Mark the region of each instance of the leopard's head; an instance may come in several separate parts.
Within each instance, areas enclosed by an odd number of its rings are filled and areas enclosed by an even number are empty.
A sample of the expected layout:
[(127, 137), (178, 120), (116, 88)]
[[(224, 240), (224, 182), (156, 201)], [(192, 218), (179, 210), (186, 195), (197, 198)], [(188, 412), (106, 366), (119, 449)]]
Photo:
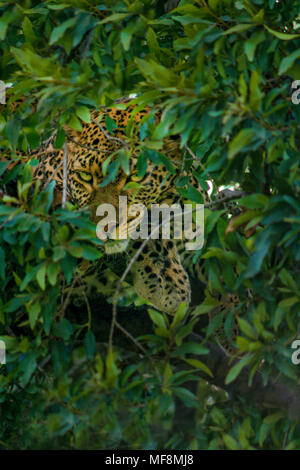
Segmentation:
[[(117, 227), (105, 244), (105, 251), (109, 253), (123, 251), (128, 246), (128, 240), (115, 240), (123, 237), (118, 235), (128, 229), (130, 223), (136, 216), (128, 216), (125, 222), (119, 219), (119, 196), (126, 196), (129, 204), (144, 204), (147, 208), (153, 203), (166, 199), (166, 192), (175, 196), (174, 187), (170, 183), (173, 179), (167, 177), (168, 171), (165, 167), (156, 165), (150, 162), (147, 167), (147, 171), (139, 179), (137, 166), (138, 156), (138, 146), (131, 148), (129, 152), (126, 143), (125, 129), (131, 119), (135, 125), (140, 123), (148, 113), (148, 109), (137, 112), (133, 106), (129, 106), (125, 109), (111, 108), (102, 112), (98, 111), (91, 112), (91, 119), (90, 123), (82, 122), (82, 131), (76, 131), (66, 127), (68, 160), (67, 173), (67, 182), (68, 198), (80, 208), (89, 206), (92, 214), (91, 219), (95, 222), (99, 222), (97, 208), (103, 204), (109, 204), (115, 207)], [(42, 178), (49, 178), (53, 173), (60, 191), (63, 186), (63, 163), (65, 149), (55, 152), (41, 161), (36, 176)], [(112, 181), (107, 182), (107, 171), (108, 165), (114, 166), (122, 145), (127, 150), (128, 158), (128, 170), (125, 174), (124, 168), (114, 168), (115, 176)], [(167, 150), (173, 159), (179, 159), (178, 142), (170, 139)], [(107, 116), (116, 128), (109, 131), (107, 124)], [(133, 181), (136, 185), (130, 185)], [(108, 241), (113, 238), (113, 242)]]

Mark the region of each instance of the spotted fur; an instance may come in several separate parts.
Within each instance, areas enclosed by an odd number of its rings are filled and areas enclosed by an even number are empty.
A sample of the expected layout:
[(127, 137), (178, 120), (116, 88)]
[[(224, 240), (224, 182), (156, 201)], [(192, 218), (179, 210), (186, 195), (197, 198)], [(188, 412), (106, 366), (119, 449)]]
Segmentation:
[[(80, 207), (90, 206), (92, 213), (92, 220), (97, 222), (96, 209), (101, 203), (110, 203), (118, 210), (118, 199), (120, 195), (126, 195), (129, 203), (143, 203), (148, 209), (152, 203), (173, 203), (179, 199), (174, 183), (177, 174), (170, 174), (164, 166), (149, 163), (145, 175), (139, 179), (137, 167), (139, 151), (138, 139), (134, 145), (126, 144), (125, 128), (132, 121), (135, 126), (143, 122), (150, 109), (144, 109), (137, 112), (135, 107), (125, 100), (122, 104), (127, 104), (126, 109), (112, 108), (91, 112), (91, 123), (82, 122), (82, 131), (77, 131), (67, 128), (67, 180), (68, 198)], [(132, 267), (133, 282), (136, 292), (159, 310), (174, 314), (182, 302), (189, 306), (191, 295), (189, 278), (181, 260), (177, 244), (170, 240), (150, 240), (147, 244)], [(63, 161), (65, 149), (55, 150), (52, 143), (49, 143), (35, 172), (35, 177), (47, 181), (52, 177), (56, 182), (57, 193), (62, 194), (63, 184)], [(115, 180), (101, 187), (105, 177), (103, 170), (103, 163), (115, 153), (116, 156), (121, 147), (130, 149), (129, 174), (120, 169), (117, 174)], [(178, 140), (170, 138), (164, 142), (163, 151), (177, 168), (182, 168), (181, 153)], [(133, 256), (141, 241), (127, 241), (105, 245), (106, 253), (111, 254), (126, 249), (129, 256)], [(106, 115), (115, 121), (117, 128), (111, 133), (106, 129)], [(131, 182), (140, 183), (140, 189), (125, 187)], [(122, 230), (122, 221), (119, 222), (118, 230)]]

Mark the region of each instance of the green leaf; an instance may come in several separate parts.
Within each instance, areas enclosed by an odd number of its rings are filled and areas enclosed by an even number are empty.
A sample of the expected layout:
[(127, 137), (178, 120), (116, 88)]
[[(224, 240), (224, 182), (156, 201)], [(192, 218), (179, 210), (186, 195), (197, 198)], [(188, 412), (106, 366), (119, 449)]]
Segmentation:
[(0, 337), (0, 341), (3, 341), (8, 351), (12, 351), (16, 349), (18, 345), (18, 339), (15, 337), (5, 335), (1, 335)]
[(106, 114), (105, 119), (105, 125), (108, 131), (111, 133), (116, 129), (118, 128), (118, 126), (115, 120), (111, 118), (108, 114)]
[(173, 329), (175, 328), (181, 323), (185, 316), (187, 311), (186, 303), (184, 302), (182, 302), (178, 308), (176, 312), (173, 320), (171, 324), (171, 329)]
[(192, 341), (187, 341), (182, 344), (176, 348), (175, 352), (174, 350), (174, 355), (183, 355), (187, 354), (204, 355), (209, 353), (209, 349), (208, 349), (200, 344)]
[(57, 281), (57, 277), (61, 269), (60, 264), (58, 263), (50, 262), (47, 267), (47, 277), (50, 284), (50, 285), (55, 286), (55, 285)]
[(281, 308), (288, 308), (292, 306), (296, 303), (300, 301), (300, 297), (296, 296), (292, 296), (292, 297), (287, 298), (279, 302), (278, 307)]
[(145, 153), (141, 153), (138, 158), (137, 164), (137, 168), (138, 172), (137, 175), (139, 178), (143, 178), (145, 176), (147, 169), (148, 164), (147, 159), (147, 154)]
[(82, 131), (82, 125), (79, 119), (73, 114), (69, 120), (68, 119), (67, 125), (71, 127), (71, 128), (80, 132)]
[(34, 45), (37, 39), (37, 38), (34, 32), (31, 21), (30, 21), (29, 17), (26, 16), (24, 19), (23, 24), (23, 29), (26, 40), (28, 43)]
[(257, 238), (254, 252), (251, 255), (248, 262), (248, 267), (245, 273), (245, 277), (248, 278), (253, 277), (261, 268), (263, 261), (265, 257), (268, 252), (272, 239), (273, 234), (276, 230), (274, 227), (269, 229), (265, 230), (260, 233), (258, 238)]
[(159, 60), (160, 54), (160, 49), (158, 41), (156, 35), (154, 31), (150, 26), (147, 31), (146, 37), (148, 46), (151, 53), (154, 54)]
[(63, 128), (61, 127), (59, 127), (57, 131), (56, 137), (55, 139), (54, 148), (57, 149), (62, 148), (65, 141), (65, 132)]
[(226, 211), (222, 210), (211, 211), (207, 209), (205, 209), (205, 230), (206, 234), (208, 234), (212, 232), (215, 226), (222, 214)]
[(106, 357), (106, 381), (109, 387), (114, 388), (116, 384), (117, 378), (120, 372), (118, 368), (115, 360), (115, 356), (112, 350), (109, 350)]
[(207, 366), (201, 361), (197, 359), (189, 358), (183, 358), (184, 361), (190, 365), (191, 365), (197, 369), (201, 370), (211, 377), (213, 377), (213, 374)]
[(219, 300), (211, 297), (207, 297), (202, 303), (203, 304), (198, 305), (193, 312), (193, 315), (196, 316), (201, 315), (207, 313), (218, 306), (219, 304)]
[(279, 273), (279, 277), (282, 283), (287, 286), (296, 291), (298, 290), (298, 286), (294, 279), (292, 275), (287, 269), (283, 268)]
[(195, 188), (189, 184), (187, 190), (188, 197), (191, 201), (201, 204), (205, 203), (204, 202), (203, 195)]
[(280, 64), (279, 71), (279, 75), (281, 75), (287, 72), (289, 68), (291, 68), (296, 60), (300, 58), (300, 49), (299, 49), (295, 51), (287, 57), (283, 58)]
[(263, 31), (258, 31), (253, 34), (252, 34), (250, 38), (245, 42), (244, 47), (245, 52), (249, 61), (252, 62), (254, 58), (256, 49), (259, 43), (261, 43), (265, 38), (265, 32)]
[(122, 29), (121, 33), (120, 34), (120, 39), (122, 44), (125, 51), (128, 51), (130, 47), (131, 41), (134, 33), (136, 33), (139, 28), (139, 25), (136, 23), (130, 23), (126, 28)]
[(16, 115), (12, 115), (6, 126), (6, 134), (11, 145), (13, 149), (15, 149), (17, 145), (19, 134), (21, 127), (21, 123), (17, 116)]
[(46, 262), (41, 265), (36, 274), (36, 278), (42, 290), (45, 290), (45, 284), (46, 270), (47, 264)]
[(55, 322), (53, 327), (53, 331), (54, 335), (58, 337), (63, 339), (64, 341), (68, 341), (73, 333), (74, 329), (71, 323), (65, 318), (64, 318), (59, 322)]
[(82, 120), (87, 123), (89, 123), (91, 122), (90, 111), (88, 107), (84, 106), (80, 106), (76, 108), (76, 115)]
[(206, 337), (208, 337), (215, 331), (222, 327), (224, 316), (223, 312), (221, 310), (221, 312), (214, 315), (210, 321), (206, 330)]
[(175, 387), (172, 389), (174, 394), (179, 398), (180, 398), (186, 407), (197, 407), (198, 403), (197, 397), (191, 392), (187, 389), (182, 387)]
[(29, 317), (29, 321), (31, 329), (33, 329), (35, 325), (38, 318), (38, 316), (41, 311), (41, 305), (37, 302), (36, 302), (32, 304), (26, 304), (26, 308), (28, 312)]
[(286, 313), (287, 313), (285, 308), (280, 307), (278, 305), (275, 311), (273, 323), (274, 327), (274, 330), (277, 331), (279, 326), (281, 323)]
[(257, 339), (257, 335), (255, 331), (251, 325), (244, 319), (240, 317), (237, 318), (237, 319), (239, 327), (244, 334), (250, 338), (255, 340)]
[(252, 111), (255, 112), (259, 110), (260, 109), (262, 94), (259, 87), (260, 77), (259, 73), (255, 70), (254, 70), (251, 75), (250, 82), (250, 88), (249, 86), (250, 91), (250, 95), (249, 104)]
[(223, 437), (224, 443), (226, 447), (230, 450), (239, 450), (240, 448), (238, 444), (234, 438), (228, 434), (225, 434), (224, 432)]
[(267, 205), (269, 201), (269, 197), (263, 194), (257, 193), (251, 195), (243, 197), (239, 199), (239, 205), (244, 206), (249, 209), (265, 208)]
[(239, 131), (239, 132), (230, 143), (229, 146), (228, 159), (231, 160), (240, 152), (245, 150), (243, 149), (248, 146), (251, 142), (255, 134), (254, 130), (252, 129), (243, 129)]
[(51, 59), (43, 57), (34, 52), (30, 49), (26, 49), (22, 50), (11, 46), (11, 52), (13, 56), (21, 67), (29, 71), (30, 74), (34, 74), (40, 77), (47, 75), (52, 75), (58, 66), (52, 63)]
[(264, 420), (263, 422), (269, 425), (271, 425), (275, 423), (284, 417), (284, 414), (281, 412), (277, 412), (267, 416)]
[(167, 326), (165, 321), (163, 315), (152, 309), (148, 309), (148, 313), (150, 317), (154, 324), (163, 329), (167, 329)]
[(215, 406), (214, 406), (211, 411), (211, 417), (214, 423), (224, 428), (226, 427), (226, 422), (227, 422), (226, 418), (221, 410)]
[(264, 442), (268, 435), (271, 429), (271, 426), (267, 423), (263, 422), (260, 428), (258, 436), (259, 443), (260, 447), (262, 447), (264, 443)]
[(253, 27), (255, 25), (251, 24), (246, 24), (246, 23), (244, 24), (239, 24), (232, 27), (222, 33), (224, 35), (228, 35), (230, 34), (242, 32), (247, 30)]
[(63, 36), (67, 29), (68, 29), (73, 26), (76, 22), (77, 20), (77, 16), (70, 18), (58, 26), (54, 28), (52, 32), (50, 37), (49, 44), (52, 45), (56, 42)]
[(279, 39), (284, 40), (300, 39), (300, 35), (298, 34), (285, 33), (279, 32), (270, 28), (266, 25), (263, 26), (271, 33), (271, 34)]
[(102, 257), (102, 252), (95, 247), (90, 245), (85, 244), (81, 244), (80, 249), (81, 247), (82, 253), (82, 257), (88, 260), (94, 261)]
[(162, 86), (168, 87), (171, 86), (175, 86), (178, 81), (178, 77), (172, 69), (169, 69), (151, 59), (147, 61), (139, 58), (136, 58), (135, 60), (141, 73), (147, 78), (149, 78), (155, 82), (159, 83)]
[(225, 382), (226, 385), (234, 381), (244, 367), (251, 362), (251, 356), (245, 356), (245, 357), (238, 361), (229, 371), (226, 377)]
[(165, 366), (165, 369), (163, 375), (163, 381), (164, 385), (167, 385), (170, 379), (172, 378), (173, 374), (171, 367), (168, 361)]
[(100, 21), (99, 24), (105, 24), (109, 22), (118, 22), (125, 18), (129, 16), (129, 13), (117, 13), (113, 14)]
[(84, 343), (86, 352), (89, 359), (93, 359), (96, 349), (96, 340), (94, 335), (92, 331), (89, 329), (84, 338)]
[(4, 41), (6, 36), (7, 30), (9, 23), (8, 18), (6, 19), (2, 18), (2, 20), (0, 20), (0, 40)]

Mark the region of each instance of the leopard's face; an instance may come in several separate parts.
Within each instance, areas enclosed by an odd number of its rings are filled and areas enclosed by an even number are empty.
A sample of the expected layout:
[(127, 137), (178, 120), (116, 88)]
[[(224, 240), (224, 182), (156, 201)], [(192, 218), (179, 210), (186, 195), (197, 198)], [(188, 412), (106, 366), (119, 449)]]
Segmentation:
[[(124, 130), (130, 118), (132, 109), (124, 110), (113, 109), (106, 113), (102, 113), (95, 111), (91, 113), (91, 123), (82, 123), (83, 127), (82, 132), (78, 132), (70, 130), (67, 132), (70, 142), (68, 145), (70, 156), (68, 160), (68, 188), (71, 200), (80, 207), (88, 205), (92, 207), (102, 202), (106, 202), (109, 194), (112, 203), (115, 204), (116, 195), (121, 194), (126, 183), (127, 177), (123, 171), (119, 170), (113, 182), (105, 186), (105, 169), (104, 165), (108, 158), (113, 160), (117, 155), (125, 135)], [(115, 131), (110, 133), (106, 128), (105, 123), (105, 118), (107, 114), (117, 127)], [(142, 119), (142, 115), (138, 117)]]
[[(102, 172), (102, 166), (105, 160), (96, 156), (92, 161), (88, 160), (83, 161), (75, 160), (73, 166), (69, 169), (68, 174), (69, 179), (68, 186), (70, 197), (74, 203), (81, 207), (89, 206), (91, 210), (91, 220), (97, 223), (101, 218), (96, 216), (97, 208), (102, 204), (111, 204), (115, 209), (117, 217), (117, 223), (119, 223), (118, 217), (119, 195), (125, 195), (129, 196), (127, 192), (123, 190), (126, 182), (126, 177), (120, 173), (114, 182), (102, 187), (101, 184), (105, 178)], [(129, 239), (125, 240), (112, 239), (113, 234), (110, 234), (104, 245), (104, 251), (108, 254), (113, 254), (125, 251), (128, 247)], [(118, 232), (115, 237), (118, 238)]]

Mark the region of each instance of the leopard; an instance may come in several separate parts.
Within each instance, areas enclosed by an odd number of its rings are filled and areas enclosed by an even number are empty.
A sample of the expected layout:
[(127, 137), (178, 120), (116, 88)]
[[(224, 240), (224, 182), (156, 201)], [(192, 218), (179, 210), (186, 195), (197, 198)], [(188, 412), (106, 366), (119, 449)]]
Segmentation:
[[(182, 166), (182, 149), (177, 135), (164, 139), (161, 151), (171, 161), (174, 168), (173, 173), (164, 165), (149, 161), (143, 175), (139, 174), (139, 158), (141, 151), (139, 144), (139, 130), (149, 117), (151, 110), (149, 106), (140, 109), (129, 99), (122, 99), (110, 107), (104, 107), (90, 112), (90, 120), (81, 122), (82, 129), (78, 130), (65, 126), (66, 141), (63, 149), (55, 149), (53, 140), (47, 143), (33, 176), (44, 184), (52, 178), (56, 183), (56, 202), (59, 203), (62, 196), (64, 184), (64, 172), (63, 163), (66, 158), (67, 190), (67, 199), (81, 208), (88, 207), (91, 211), (91, 220), (97, 224), (97, 207), (102, 204), (111, 204), (118, 213), (119, 196), (127, 196), (129, 208), (131, 204), (143, 204), (147, 209), (153, 204), (164, 204), (183, 203), (176, 189), (176, 178), (184, 173)], [(188, 267), (192, 268), (191, 253), (186, 252), (183, 242), (171, 239), (149, 239), (130, 268), (135, 292), (158, 310), (173, 316), (183, 302), (188, 309), (191, 299), (191, 287)], [(141, 246), (142, 241), (128, 238), (124, 240), (107, 240), (104, 244), (104, 251), (108, 256), (124, 252), (130, 260)], [(118, 168), (113, 180), (106, 182), (105, 166), (109, 158), (111, 162), (116, 162), (120, 151), (126, 152), (128, 169)], [(131, 139), (126, 138), (126, 130), (130, 127), (136, 131)], [(123, 229), (122, 220), (118, 221), (115, 239)], [(191, 184), (200, 186), (194, 176), (189, 176)], [(159, 122), (160, 116), (156, 114), (153, 118), (155, 123)], [(130, 223), (134, 217), (127, 218), (126, 224)], [(113, 130), (109, 128), (108, 123), (113, 123)]]

